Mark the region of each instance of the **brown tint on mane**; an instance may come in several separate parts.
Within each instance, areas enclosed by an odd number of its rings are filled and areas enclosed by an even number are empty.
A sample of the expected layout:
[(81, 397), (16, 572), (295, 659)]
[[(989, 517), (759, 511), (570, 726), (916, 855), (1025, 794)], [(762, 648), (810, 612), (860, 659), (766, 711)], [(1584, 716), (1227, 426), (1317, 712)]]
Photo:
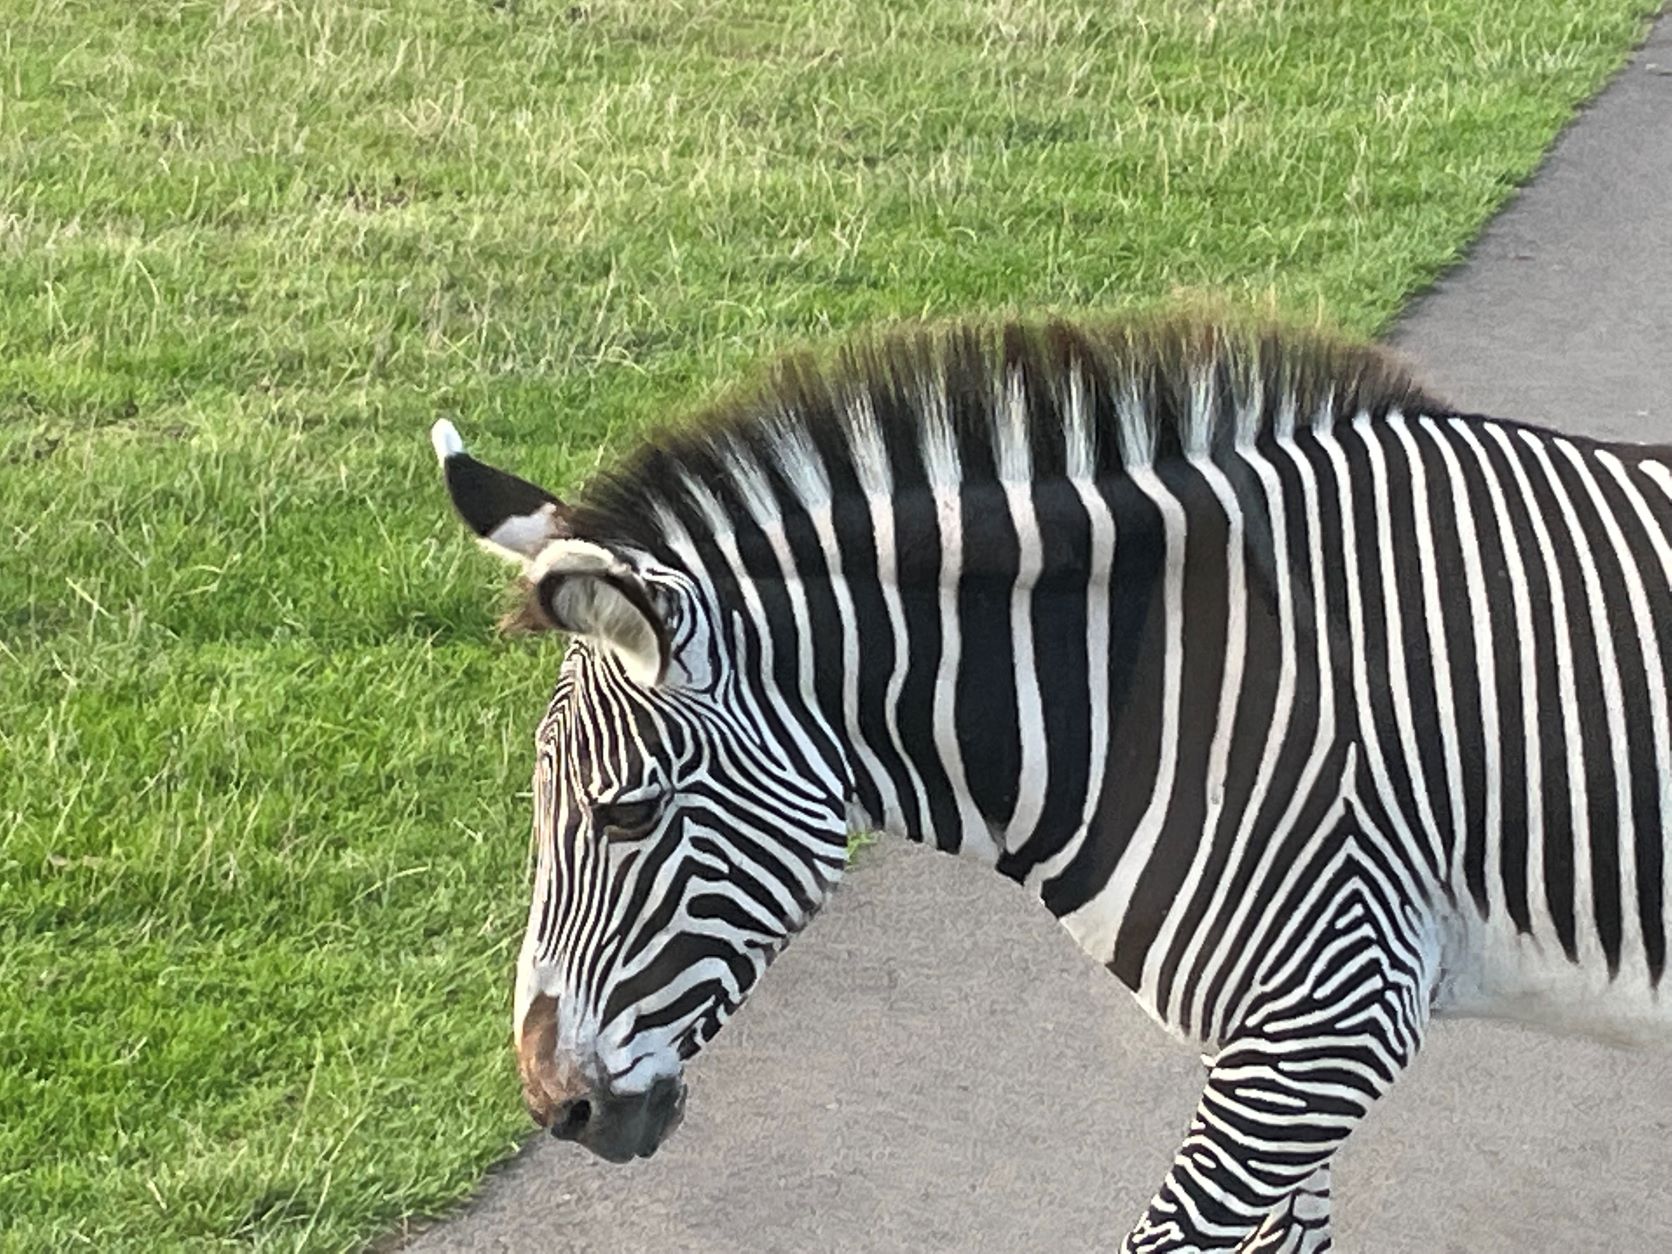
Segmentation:
[[(863, 492), (850, 438), (861, 421), (881, 445), (894, 492), (923, 485), (935, 471), (926, 465), (925, 434), (938, 408), (955, 439), (959, 481), (992, 479), (1001, 473), (999, 442), (1026, 447), (1031, 480), (1059, 477), (1089, 460), (1099, 478), (1182, 455), (1222, 459), (1232, 448), (1272, 438), (1287, 426), (1308, 427), (1365, 414), (1453, 412), (1421, 387), (1389, 351), (1319, 330), (1183, 316), (1150, 316), (1090, 323), (1061, 321), (908, 327), (851, 342), (825, 358), (805, 351), (779, 360), (760, 383), (648, 439), (586, 486), (575, 508), (575, 534), (665, 554), (664, 518), (676, 517), (693, 536), (714, 531), (715, 506), (729, 518), (742, 519), (750, 508), (745, 478), (791, 508), (804, 497), (805, 478), (786, 472), (785, 459), (814, 455), (833, 496)], [(1067, 446), (1069, 405), (1087, 407), (1079, 428), (1091, 436), (1078, 459)]]

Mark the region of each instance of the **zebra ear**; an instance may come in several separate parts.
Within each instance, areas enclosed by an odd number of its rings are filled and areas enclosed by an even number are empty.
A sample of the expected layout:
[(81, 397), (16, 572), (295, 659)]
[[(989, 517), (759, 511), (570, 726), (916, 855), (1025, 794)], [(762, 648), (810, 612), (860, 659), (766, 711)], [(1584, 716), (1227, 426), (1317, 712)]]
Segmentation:
[(528, 577), (534, 606), (553, 628), (586, 638), (615, 655), (633, 680), (647, 686), (659, 685), (666, 675), (671, 645), (665, 619), (648, 587), (634, 569), (608, 548), (579, 539), (560, 539), (550, 543), (531, 566)]
[(562, 502), (541, 488), (507, 472), (496, 469), (468, 455), (453, 424), (445, 419), (437, 421), (431, 429), (431, 443), (442, 466), (443, 476), (454, 507), (485, 548), (528, 569), (539, 554), (555, 540), (571, 535), (568, 525), (569, 512)]

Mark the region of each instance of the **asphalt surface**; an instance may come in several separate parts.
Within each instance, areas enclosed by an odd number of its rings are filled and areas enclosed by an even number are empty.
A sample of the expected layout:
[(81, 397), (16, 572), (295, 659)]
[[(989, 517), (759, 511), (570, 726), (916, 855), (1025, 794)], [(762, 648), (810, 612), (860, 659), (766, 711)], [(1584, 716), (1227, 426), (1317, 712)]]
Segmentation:
[[(747, 1007), (693, 1067), (686, 1124), (652, 1161), (616, 1168), (541, 1136), (484, 1184), (474, 1205), (411, 1242), (410, 1251), (572, 1251), (593, 1254), (818, 1251), (1071, 1251), (1114, 1248), (1164, 1174), (1193, 1107), (1202, 1072), (1195, 1056), (1171, 1042), (1029, 897), (987, 872), (923, 850), (889, 845), (870, 849), (826, 912), (769, 973)], [(1658, 1254), (1672, 1249), (1672, 1054), (1629, 1053), (1490, 1023), (1437, 1023), (1423, 1057), (1340, 1154), (1335, 1174), (1337, 1246), (1354, 1254), (1529, 1254), (1570, 1250)], [(1564, 135), (1536, 179), (1484, 234), (1465, 262), (1413, 308), (1394, 336), (1443, 395), (1472, 409), (1608, 436), (1672, 443), (1672, 18), (1664, 17), (1630, 66)]]

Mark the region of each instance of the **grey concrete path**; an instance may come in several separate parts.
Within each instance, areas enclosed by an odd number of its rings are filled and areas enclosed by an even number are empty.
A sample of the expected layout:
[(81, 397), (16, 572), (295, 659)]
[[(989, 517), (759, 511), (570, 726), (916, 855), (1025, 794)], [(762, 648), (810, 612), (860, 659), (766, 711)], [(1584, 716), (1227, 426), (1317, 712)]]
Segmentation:
[[(1196, 1057), (1169, 1042), (1033, 902), (987, 873), (917, 849), (872, 849), (822, 917), (769, 974), (747, 1008), (693, 1067), (688, 1121), (654, 1160), (616, 1168), (542, 1137), (485, 1185), (477, 1203), (454, 1222), (422, 1234), (411, 1250), (635, 1254), (808, 1251), (1076, 1251), (1113, 1248), (1163, 1174), (1192, 1108), (1200, 1074)], [(1343, 1152), (1336, 1175), (1340, 1247), (1355, 1254), (1536, 1254), (1573, 1251), (1657, 1254), (1672, 1250), (1672, 1056), (1631, 1054), (1474, 1023), (1437, 1025), (1424, 1057)], [(1672, 442), (1672, 19), (1664, 19), (1631, 66), (1564, 136), (1537, 180), (1488, 231), (1464, 265), (1414, 308), (1396, 337), (1459, 404), (1590, 432)]]

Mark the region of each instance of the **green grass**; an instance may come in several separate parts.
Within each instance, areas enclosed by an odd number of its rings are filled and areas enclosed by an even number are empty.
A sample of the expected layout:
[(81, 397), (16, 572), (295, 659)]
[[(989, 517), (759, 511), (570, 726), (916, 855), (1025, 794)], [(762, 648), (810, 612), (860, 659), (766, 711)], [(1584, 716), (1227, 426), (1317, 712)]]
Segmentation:
[(509, 969), (522, 923), (529, 734), (556, 663), (552, 644), (499, 643), (490, 632), (500, 574), (447, 515), (424, 434), (445, 413), (483, 450), (557, 486), (573, 483), (639, 426), (701, 396), (774, 347), (889, 316), (1119, 305), (1208, 288), (1372, 331), (1463, 246), (1640, 32), (1645, 0), (1395, 0), (1389, 3), (1168, 0), (633, 2), (626, 0), (221, 0), (167, 4), (0, 0), (0, 1250), (159, 1249), (234, 1243), (340, 1250), (456, 1199), (523, 1131), (507, 1049)]

